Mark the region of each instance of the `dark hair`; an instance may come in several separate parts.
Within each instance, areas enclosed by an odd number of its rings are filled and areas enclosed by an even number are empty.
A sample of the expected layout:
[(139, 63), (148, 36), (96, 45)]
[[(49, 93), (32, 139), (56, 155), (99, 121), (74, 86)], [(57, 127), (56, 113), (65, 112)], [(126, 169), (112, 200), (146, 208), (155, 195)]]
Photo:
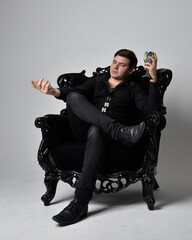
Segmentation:
[(134, 52), (130, 50), (126, 49), (122, 49), (118, 51), (117, 51), (114, 56), (115, 57), (118, 55), (119, 56), (128, 58), (130, 61), (130, 66), (128, 67), (132, 68), (132, 67), (136, 68), (137, 64), (138, 61), (136, 56)]

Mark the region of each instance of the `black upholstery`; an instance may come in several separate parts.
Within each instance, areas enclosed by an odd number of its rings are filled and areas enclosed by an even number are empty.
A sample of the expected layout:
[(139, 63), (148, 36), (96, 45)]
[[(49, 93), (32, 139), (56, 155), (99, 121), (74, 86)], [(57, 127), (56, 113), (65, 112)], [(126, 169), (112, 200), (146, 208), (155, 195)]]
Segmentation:
[[(140, 180), (143, 185), (143, 197), (150, 210), (154, 209), (155, 200), (153, 193), (153, 189), (159, 188), (154, 176), (158, 161), (158, 155), (161, 132), (164, 128), (166, 124), (165, 113), (166, 115), (166, 108), (163, 103), (164, 94), (172, 78), (172, 74), (171, 70), (165, 69), (157, 69), (159, 89), (161, 100), (161, 108), (159, 112), (154, 112), (146, 116), (142, 116), (146, 124), (146, 129), (142, 138), (138, 143), (128, 147), (122, 145), (116, 142), (112, 143), (109, 147), (106, 160), (101, 170), (98, 175), (98, 180), (95, 189), (95, 193), (108, 192), (116, 192)], [(42, 132), (42, 140), (39, 148), (38, 157), (39, 164), (45, 171), (45, 183), (47, 191), (42, 197), (43, 204), (49, 205), (55, 194), (58, 179), (68, 183), (73, 187), (75, 187), (80, 176), (83, 162), (83, 158), (85, 146), (85, 142), (81, 142), (73, 139), (67, 120), (66, 110), (64, 108), (59, 115), (50, 114), (36, 119), (35, 123), (36, 127), (41, 128)], [(80, 73), (68, 74), (61, 75), (58, 79), (58, 83), (59, 87), (69, 87), (77, 85), (89, 80), (85, 75), (85, 70)], [(147, 93), (149, 79), (143, 77), (145, 72), (144, 68), (140, 66), (133, 74), (132, 81), (140, 84)], [(93, 73), (93, 77), (97, 77), (103, 74), (108, 74), (109, 67), (106, 68), (99, 68)]]

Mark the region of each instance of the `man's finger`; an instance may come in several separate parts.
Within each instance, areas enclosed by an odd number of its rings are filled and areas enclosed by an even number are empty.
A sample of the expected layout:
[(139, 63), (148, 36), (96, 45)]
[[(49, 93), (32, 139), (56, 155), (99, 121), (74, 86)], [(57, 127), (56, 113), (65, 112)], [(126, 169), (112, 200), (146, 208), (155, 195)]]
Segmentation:
[(47, 81), (44, 87), (44, 89), (47, 93), (48, 91), (50, 86), (50, 82), (48, 81)]
[(51, 87), (50, 86), (50, 82), (48, 80), (45, 86), (47, 88)]
[(38, 85), (41, 86), (42, 82), (43, 82), (44, 78), (42, 78), (38, 81)]
[(34, 88), (36, 88), (36, 84), (31, 80), (31, 83)]
[(42, 83), (42, 87), (45, 91), (46, 86), (48, 82), (49, 81), (46, 81)]
[(146, 67), (150, 67), (151, 65), (152, 64), (148, 62), (143, 65)]

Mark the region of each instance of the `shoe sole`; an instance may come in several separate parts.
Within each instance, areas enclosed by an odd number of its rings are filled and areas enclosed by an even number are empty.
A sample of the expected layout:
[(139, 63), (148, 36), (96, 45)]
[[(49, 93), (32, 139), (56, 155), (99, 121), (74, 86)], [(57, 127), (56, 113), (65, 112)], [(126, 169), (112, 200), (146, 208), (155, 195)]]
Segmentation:
[(87, 213), (84, 214), (77, 219), (76, 219), (72, 221), (63, 221), (60, 219), (59, 219), (55, 216), (52, 217), (52, 221), (53, 220), (61, 225), (68, 225), (76, 223), (84, 219), (87, 215)]

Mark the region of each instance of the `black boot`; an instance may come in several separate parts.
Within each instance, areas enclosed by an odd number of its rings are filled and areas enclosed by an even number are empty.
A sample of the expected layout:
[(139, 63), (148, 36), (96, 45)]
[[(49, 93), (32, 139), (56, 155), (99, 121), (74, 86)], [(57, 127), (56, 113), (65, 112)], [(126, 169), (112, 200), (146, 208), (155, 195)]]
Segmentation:
[(120, 129), (120, 133), (119, 137), (122, 144), (127, 145), (138, 142), (142, 136), (145, 128), (145, 123), (143, 122), (138, 125), (132, 126), (124, 126)]
[(67, 225), (75, 223), (79, 221), (84, 217), (87, 215), (88, 209), (88, 204), (84, 205), (80, 203), (75, 199), (65, 208), (57, 215), (53, 216), (52, 219), (62, 225)]

